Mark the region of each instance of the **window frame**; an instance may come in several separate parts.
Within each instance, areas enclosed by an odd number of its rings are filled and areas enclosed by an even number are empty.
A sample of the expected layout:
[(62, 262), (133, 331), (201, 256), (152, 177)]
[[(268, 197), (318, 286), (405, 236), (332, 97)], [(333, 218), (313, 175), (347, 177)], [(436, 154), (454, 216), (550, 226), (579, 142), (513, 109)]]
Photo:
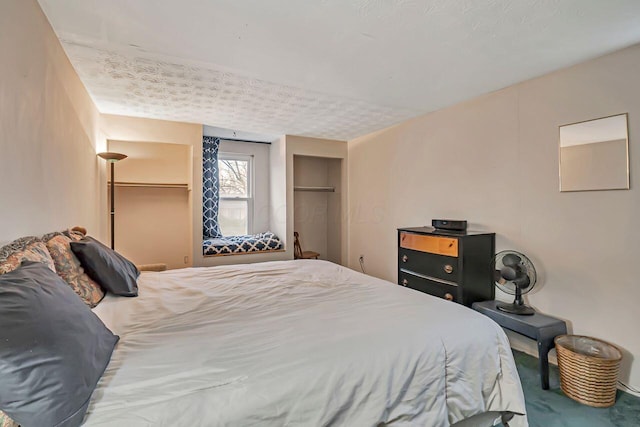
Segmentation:
[[(237, 153), (225, 151), (218, 151), (218, 169), (222, 168), (220, 165), (223, 160), (247, 161), (247, 197), (233, 196), (223, 196), (221, 187), (219, 185), (219, 197), (220, 205), (223, 200), (238, 201), (247, 201), (247, 234), (249, 235), (254, 234), (253, 226), (254, 220), (254, 155), (252, 154)], [(223, 234), (224, 238), (229, 236)]]

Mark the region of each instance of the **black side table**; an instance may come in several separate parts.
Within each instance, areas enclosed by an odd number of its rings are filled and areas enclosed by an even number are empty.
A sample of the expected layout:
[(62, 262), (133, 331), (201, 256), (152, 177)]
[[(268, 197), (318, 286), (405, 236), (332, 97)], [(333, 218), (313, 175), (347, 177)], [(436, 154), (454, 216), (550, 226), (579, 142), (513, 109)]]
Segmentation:
[(549, 372), (548, 353), (554, 346), (554, 337), (567, 333), (567, 326), (565, 321), (554, 317), (542, 314), (537, 312), (532, 315), (517, 315), (504, 312), (500, 310), (496, 307), (497, 302), (492, 300), (473, 303), (472, 308), (477, 311), (489, 317), (504, 328), (514, 331), (532, 339), (537, 340), (539, 356), (539, 367), (542, 389), (549, 390)]

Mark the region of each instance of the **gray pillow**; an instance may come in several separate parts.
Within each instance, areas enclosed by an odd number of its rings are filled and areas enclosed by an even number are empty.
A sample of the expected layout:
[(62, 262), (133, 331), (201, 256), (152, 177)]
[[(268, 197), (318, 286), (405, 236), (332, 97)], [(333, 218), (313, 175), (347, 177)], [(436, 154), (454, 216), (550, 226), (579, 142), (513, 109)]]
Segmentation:
[(119, 337), (113, 334), (61, 278), (43, 263), (26, 261), (17, 269), (0, 277), (0, 409), (22, 426), (41, 426), (74, 427), (80, 425), (87, 410), (92, 392), (107, 366)]
[(93, 238), (87, 236), (79, 241), (71, 242), (70, 245), (72, 250), (79, 260), (86, 273), (104, 289), (116, 295), (134, 297), (138, 295), (137, 280), (140, 273), (135, 265), (121, 255)]

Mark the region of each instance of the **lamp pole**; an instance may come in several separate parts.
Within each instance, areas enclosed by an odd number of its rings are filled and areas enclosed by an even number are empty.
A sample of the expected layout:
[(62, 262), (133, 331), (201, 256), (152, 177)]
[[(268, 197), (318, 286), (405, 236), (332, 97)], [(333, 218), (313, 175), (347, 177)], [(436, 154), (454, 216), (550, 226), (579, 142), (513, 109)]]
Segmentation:
[(114, 172), (115, 162), (110, 162), (110, 180), (111, 184), (110, 189), (110, 235), (111, 249), (114, 249), (115, 235), (115, 208), (114, 204), (115, 200), (115, 189)]
[(103, 152), (98, 154), (98, 156), (106, 160), (110, 163), (110, 184), (111, 182), (110, 191), (110, 219), (111, 249), (114, 249), (115, 243), (115, 190), (114, 169), (115, 163), (128, 157), (124, 154), (112, 152)]

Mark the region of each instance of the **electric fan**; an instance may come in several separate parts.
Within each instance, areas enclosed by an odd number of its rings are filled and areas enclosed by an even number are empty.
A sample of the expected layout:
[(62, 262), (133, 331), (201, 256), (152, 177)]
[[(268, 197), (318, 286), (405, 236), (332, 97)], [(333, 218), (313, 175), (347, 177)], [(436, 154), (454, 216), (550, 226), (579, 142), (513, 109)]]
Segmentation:
[(502, 311), (509, 313), (521, 315), (533, 315), (536, 310), (524, 304), (522, 295), (527, 293), (535, 286), (537, 275), (532, 262), (524, 254), (511, 250), (498, 252), (493, 261), (494, 271), (494, 278), (496, 286), (506, 293), (515, 296), (514, 303), (497, 303), (497, 308)]

